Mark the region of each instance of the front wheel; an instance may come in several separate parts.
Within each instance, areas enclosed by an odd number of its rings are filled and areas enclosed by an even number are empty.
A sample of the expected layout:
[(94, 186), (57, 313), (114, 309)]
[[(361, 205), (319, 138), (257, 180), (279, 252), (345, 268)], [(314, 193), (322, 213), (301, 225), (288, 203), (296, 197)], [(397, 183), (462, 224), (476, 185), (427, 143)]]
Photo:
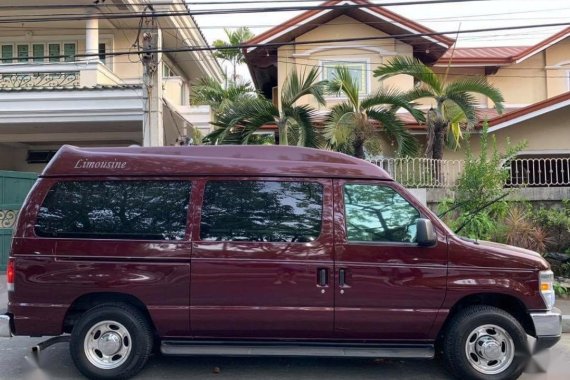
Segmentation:
[(445, 334), (443, 352), (444, 360), (450, 372), (458, 378), (482, 380), (487, 379), (498, 380), (515, 379), (519, 377), (523, 371), (528, 357), (528, 347), (525, 331), (517, 320), (502, 309), (484, 305), (478, 305), (469, 307), (459, 312), (451, 322)]
[(133, 376), (143, 368), (150, 354), (153, 344), (153, 336), (148, 320), (136, 309), (130, 306), (121, 304), (110, 304), (95, 307), (86, 312), (74, 327), (71, 334), (70, 349), (73, 361), (82, 374), (91, 379), (125, 379)]

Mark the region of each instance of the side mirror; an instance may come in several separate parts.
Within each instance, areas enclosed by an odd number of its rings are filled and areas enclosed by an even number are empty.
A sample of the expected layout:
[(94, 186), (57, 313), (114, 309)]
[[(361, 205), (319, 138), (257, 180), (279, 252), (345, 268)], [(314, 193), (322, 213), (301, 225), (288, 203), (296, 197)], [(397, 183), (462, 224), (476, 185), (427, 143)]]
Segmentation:
[(417, 230), (416, 235), (416, 240), (419, 246), (425, 247), (434, 246), (437, 241), (437, 235), (434, 230), (431, 220), (421, 218), (417, 220), (416, 225)]

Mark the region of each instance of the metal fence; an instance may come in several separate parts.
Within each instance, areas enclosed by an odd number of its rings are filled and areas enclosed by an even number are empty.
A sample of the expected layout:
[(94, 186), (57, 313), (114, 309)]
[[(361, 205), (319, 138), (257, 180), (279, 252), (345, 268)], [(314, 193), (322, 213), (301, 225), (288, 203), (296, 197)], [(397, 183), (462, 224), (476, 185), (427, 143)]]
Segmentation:
[(511, 175), (506, 185), (510, 187), (557, 187), (570, 186), (570, 157), (562, 157), (560, 158), (518, 158), (510, 162), (510, 169)]
[(426, 158), (384, 158), (382, 159), (370, 160), (370, 162), (384, 169), (398, 182), (407, 187), (424, 188), (449, 188), (454, 187), (463, 169), (464, 160), (438, 160)]
[[(370, 162), (384, 169), (397, 181), (407, 187), (426, 188), (454, 188), (464, 168), (464, 160), (437, 160), (425, 158), (383, 158), (381, 159), (370, 160)], [(570, 157), (562, 158), (516, 158), (509, 163), (510, 175), (506, 183), (506, 187), (557, 187), (570, 186)]]

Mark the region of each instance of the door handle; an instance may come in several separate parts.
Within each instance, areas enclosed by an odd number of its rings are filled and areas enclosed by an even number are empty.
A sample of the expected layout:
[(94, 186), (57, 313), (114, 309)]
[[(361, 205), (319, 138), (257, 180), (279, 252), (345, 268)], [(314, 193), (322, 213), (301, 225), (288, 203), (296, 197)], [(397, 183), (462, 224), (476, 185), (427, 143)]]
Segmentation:
[(317, 270), (317, 282), (318, 286), (323, 287), (327, 286), (328, 284), (328, 270), (325, 268), (321, 268)]
[(346, 269), (342, 268), (339, 271), (339, 283), (340, 287), (344, 287), (347, 286), (346, 281)]

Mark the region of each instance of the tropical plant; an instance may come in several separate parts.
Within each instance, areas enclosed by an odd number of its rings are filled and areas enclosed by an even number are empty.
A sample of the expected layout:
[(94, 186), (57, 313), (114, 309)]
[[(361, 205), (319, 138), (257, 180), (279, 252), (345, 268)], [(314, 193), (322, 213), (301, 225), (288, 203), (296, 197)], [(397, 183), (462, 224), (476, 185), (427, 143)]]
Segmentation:
[[(428, 158), (442, 159), (446, 141), (457, 144), (461, 137), (460, 120), (464, 120), (467, 128), (473, 127), (478, 122), (477, 111), (477, 98), (472, 94), (481, 94), (492, 100), (498, 113), (503, 113), (503, 97), (499, 90), (487, 83), (484, 77), (461, 78), (448, 82), (447, 74), (443, 75), (438, 75), (429, 67), (417, 59), (410, 57), (396, 57), (388, 63), (374, 70), (374, 76), (381, 80), (403, 74), (412, 76), (417, 84), (414, 89), (408, 92), (407, 97), (409, 101), (413, 101), (424, 98), (434, 99), (436, 108), (431, 108), (426, 114), (426, 123), (428, 134), (427, 144), (425, 153)], [(451, 132), (452, 138), (448, 137)]]
[(507, 244), (535, 251), (542, 254), (546, 253), (547, 247), (551, 240), (545, 229), (534, 223), (531, 218), (529, 210), (520, 205), (510, 205), (510, 206), (505, 216), (502, 220), (496, 234), (496, 239)]
[(249, 82), (231, 82), (226, 88), (218, 81), (209, 77), (205, 77), (199, 79), (192, 87), (192, 92), (190, 98), (190, 103), (194, 105), (208, 105), (211, 107), (215, 117), (221, 112), (233, 104), (257, 97), (257, 92)]
[(237, 72), (237, 66), (241, 64), (245, 63), (245, 58), (241, 47), (238, 47), (245, 42), (253, 38), (254, 34), (246, 27), (241, 27), (235, 30), (224, 29), (227, 39), (227, 41), (218, 39), (213, 42), (213, 46), (218, 49), (214, 54), (218, 58), (228, 62), (231, 64), (233, 70), (232, 77), (232, 81), (235, 83), (238, 77)]
[(305, 96), (311, 96), (321, 105), (325, 105), (324, 92), (325, 81), (319, 81), (319, 71), (314, 67), (308, 72), (304, 71), (300, 74), (294, 69), (288, 77), (282, 89), (280, 107), (262, 96), (241, 101), (221, 112), (217, 120), (213, 124), (218, 128), (204, 138), (210, 143), (248, 143), (253, 135), (266, 125), (274, 125), (278, 129), (280, 145), (296, 145), (314, 147), (318, 146), (318, 135), (313, 125), (314, 109), (308, 105), (296, 105), (297, 100)]
[(480, 152), (478, 156), (473, 155), (470, 145), (467, 143), (465, 164), (463, 172), (458, 180), (454, 199), (441, 203), (440, 210), (442, 215), (446, 215), (446, 219), (453, 229), (468, 237), (488, 240), (495, 236), (499, 221), (505, 217), (509, 208), (506, 198), (514, 189), (505, 189), (505, 184), (509, 174), (508, 164), (525, 145), (525, 143), (518, 144), (513, 147), (507, 139), (505, 154), (500, 154), (496, 146), (495, 137), (491, 136), (489, 145), (489, 136), (485, 122), (480, 139)]
[(405, 109), (418, 119), (423, 120), (423, 114), (418, 110), (405, 98), (404, 94), (394, 90), (388, 91), (381, 91), (361, 99), (358, 82), (351, 74), (349, 69), (343, 66), (339, 66), (334, 69), (334, 77), (328, 82), (328, 91), (334, 94), (345, 97), (346, 101), (336, 105), (332, 108), (324, 128), (324, 137), (331, 146), (340, 146), (351, 143), (355, 157), (365, 158), (365, 142), (380, 138), (379, 130), (383, 131), (388, 137), (396, 141), (399, 155), (414, 155), (417, 150), (417, 142), (405, 127), (404, 123), (398, 118), (395, 111), (401, 108)]

